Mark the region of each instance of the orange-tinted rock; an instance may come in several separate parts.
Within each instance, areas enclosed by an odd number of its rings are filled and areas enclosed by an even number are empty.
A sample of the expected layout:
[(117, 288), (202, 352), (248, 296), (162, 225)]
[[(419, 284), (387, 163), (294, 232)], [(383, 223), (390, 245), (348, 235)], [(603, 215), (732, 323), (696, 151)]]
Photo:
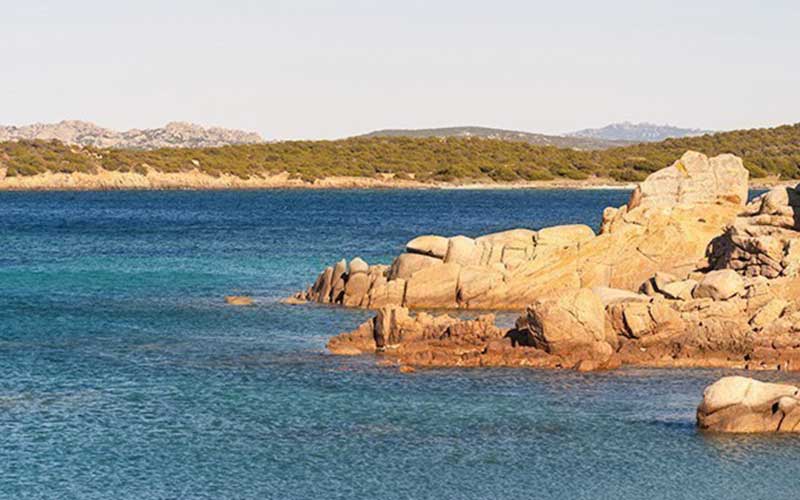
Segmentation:
[(434, 235), (423, 235), (413, 239), (406, 244), (406, 251), (409, 253), (415, 253), (435, 257), (439, 259), (444, 259), (447, 253), (449, 244), (449, 240), (445, 237)]
[(225, 302), (230, 305), (239, 306), (248, 306), (253, 305), (253, 299), (247, 296), (225, 296)]
[(365, 271), (352, 275), (350, 275), (345, 284), (344, 295), (342, 301), (343, 305), (351, 307), (357, 307), (365, 304), (364, 300), (369, 289), (370, 285), (370, 278), (367, 273)]
[(442, 260), (438, 258), (420, 254), (404, 253), (397, 257), (393, 263), (389, 271), (389, 280), (402, 279), (408, 279), (415, 273), (425, 268), (433, 266), (438, 266), (442, 264)]
[[(599, 287), (636, 291), (657, 273), (662, 276), (672, 275), (672, 281), (685, 280), (691, 274), (709, 267), (707, 252), (710, 242), (720, 237), (741, 211), (741, 172), (737, 168), (737, 161), (726, 157), (708, 159), (695, 153), (688, 153), (678, 163), (686, 167), (684, 173), (677, 165), (653, 174), (644, 183), (638, 201), (620, 209), (609, 209), (604, 212), (601, 234), (595, 235), (587, 225), (567, 225), (544, 228), (538, 231), (518, 229), (473, 238), (426, 235), (408, 241), (407, 252), (397, 257), (384, 277), (388, 283), (401, 279), (407, 282), (403, 298), (396, 297), (400, 287), (393, 287), (390, 299), (382, 279), (371, 281), (366, 296), (387, 297), (380, 300), (361, 300), (362, 307), (390, 304), (405, 304), (413, 308), (454, 308), (524, 310), (533, 301), (570, 290)], [(318, 302), (343, 303), (346, 282), (355, 272), (341, 273), (341, 262), (333, 270), (329, 279), (323, 274), (303, 297)], [(668, 292), (669, 296), (687, 299), (686, 287)], [(651, 296), (660, 286), (648, 282), (643, 290)], [(781, 249), (781, 256), (789, 262), (789, 250)], [(800, 261), (799, 243), (795, 250)], [(776, 194), (774, 203), (782, 202)], [(373, 294), (371, 288), (381, 290)], [(356, 301), (348, 299), (348, 306)]]
[(394, 280), (374, 285), (369, 292), (368, 303), (368, 307), (375, 309), (382, 307), (394, 305), (399, 306), (403, 305), (405, 294), (406, 281), (403, 278)]
[(734, 271), (729, 270), (720, 270), (709, 272), (696, 287), (693, 292), (694, 298), (710, 298), (714, 300), (726, 300), (737, 296), (741, 296), (744, 292), (744, 282), (741, 276)]
[(411, 308), (457, 308), (456, 294), (459, 276), (461, 268), (458, 264), (452, 263), (441, 264), (441, 265), (424, 268), (414, 273), (407, 281), (404, 304)]
[(590, 290), (584, 288), (573, 291), (568, 291), (556, 298), (544, 299), (535, 302), (528, 308), (526, 325), (529, 339), (532, 345), (553, 354), (563, 354), (586, 348), (594, 349), (594, 343), (605, 343), (605, 311), (600, 298)]
[(705, 389), (703, 399), (697, 411), (697, 424), (701, 429), (714, 431), (736, 433), (787, 432), (800, 432), (800, 389), (791, 385), (767, 383), (743, 377), (724, 377)]
[(474, 239), (463, 236), (457, 236), (450, 238), (447, 253), (444, 259), (444, 263), (462, 265), (479, 265), (481, 260), (482, 250)]
[(720, 155), (711, 159), (700, 153), (689, 151), (671, 166), (650, 175), (637, 189), (633, 202), (628, 205), (630, 209), (640, 206), (646, 207), (651, 206), (665, 207), (683, 204), (714, 204), (719, 202), (743, 205), (747, 202), (748, 186), (748, 173), (740, 159), (732, 155)]

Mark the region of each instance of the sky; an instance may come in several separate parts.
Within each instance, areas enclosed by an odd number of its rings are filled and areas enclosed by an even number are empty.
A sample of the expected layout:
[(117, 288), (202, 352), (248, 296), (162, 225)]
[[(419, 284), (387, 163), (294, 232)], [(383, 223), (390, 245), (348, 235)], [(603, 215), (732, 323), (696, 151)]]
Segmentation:
[(800, 10), (796, 0), (659, 1), (489, 0), (368, 1), (342, 0), (111, 1), (104, 0), (38, 1), (0, 0), (0, 58), (0, 124), (13, 125), (81, 118), (114, 129), (157, 127), (174, 120), (257, 131), (267, 139), (331, 139), (380, 129), (475, 125), (547, 133), (559, 133), (621, 121), (643, 121), (716, 130), (762, 127), (800, 122)]

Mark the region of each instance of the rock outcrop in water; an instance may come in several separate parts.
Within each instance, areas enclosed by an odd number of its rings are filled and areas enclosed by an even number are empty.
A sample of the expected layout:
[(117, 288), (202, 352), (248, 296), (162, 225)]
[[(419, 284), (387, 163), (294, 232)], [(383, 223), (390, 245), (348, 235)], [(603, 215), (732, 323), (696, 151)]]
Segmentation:
[[(635, 190), (627, 206), (606, 209), (599, 236), (585, 226), (558, 226), (539, 230), (517, 229), (475, 238), (428, 235), (413, 239), (390, 266), (369, 266), (359, 259), (327, 268), (312, 287), (296, 296), (297, 300), (381, 309), (376, 319), (330, 341), (331, 352), (378, 352), (403, 365), (432, 366), (518, 366), (573, 367), (584, 370), (630, 365), (669, 367), (711, 366), (750, 369), (800, 370), (800, 262), (800, 218), (795, 215), (800, 197), (794, 188), (776, 188), (746, 206), (747, 173), (738, 158), (726, 155), (710, 159), (690, 151), (672, 166), (652, 175)], [(514, 328), (502, 330), (490, 324), (487, 317), (467, 321), (421, 313), (413, 318), (407, 310), (426, 308), (509, 310), (525, 311)]]
[(704, 430), (735, 433), (781, 432), (800, 432), (800, 388), (791, 385), (760, 382), (749, 378), (735, 376), (722, 378), (705, 389), (702, 401), (697, 411), (697, 426)]
[[(709, 243), (734, 222), (746, 200), (747, 172), (738, 158), (726, 154), (709, 160), (699, 153), (689, 152), (673, 165), (650, 176), (634, 193), (626, 206), (605, 209), (600, 235), (583, 225), (554, 226), (539, 230), (517, 229), (476, 237), (427, 235), (413, 239), (388, 268), (372, 266), (369, 281), (349, 270), (346, 264), (339, 263), (337, 273), (332, 266), (321, 273), (313, 286), (296, 296), (307, 301), (371, 308), (393, 305), (411, 308), (448, 308), (510, 310), (524, 310), (533, 300), (566, 290), (600, 287), (637, 290), (641, 283), (660, 271), (683, 279), (709, 265), (706, 255)], [(358, 280), (346, 303), (343, 291), (352, 277)]]

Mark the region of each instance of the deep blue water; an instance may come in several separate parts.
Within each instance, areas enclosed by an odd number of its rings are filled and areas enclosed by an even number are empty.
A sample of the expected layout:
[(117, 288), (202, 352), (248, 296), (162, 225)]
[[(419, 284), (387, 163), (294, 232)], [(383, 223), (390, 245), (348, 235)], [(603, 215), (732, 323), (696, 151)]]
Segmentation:
[[(0, 498), (161, 498), (381, 498), (469, 499), (474, 498), (686, 498), (777, 499), (798, 497), (800, 438), (778, 436), (732, 437), (702, 435), (694, 429), (694, 412), (704, 386), (723, 372), (708, 370), (680, 371), (634, 370), (595, 374), (497, 369), (420, 371), (409, 376), (376, 365), (375, 359), (331, 357), (323, 351), (327, 337), (359, 324), (369, 313), (319, 307), (290, 307), (276, 301), (307, 284), (326, 263), (359, 254), (370, 262), (386, 262), (413, 236), (424, 233), (476, 235), (501, 229), (581, 222), (597, 226), (603, 206), (623, 204), (628, 194), (620, 191), (275, 191), (237, 192), (0, 193)], [(221, 297), (233, 293), (253, 294), (257, 307), (226, 308)]]

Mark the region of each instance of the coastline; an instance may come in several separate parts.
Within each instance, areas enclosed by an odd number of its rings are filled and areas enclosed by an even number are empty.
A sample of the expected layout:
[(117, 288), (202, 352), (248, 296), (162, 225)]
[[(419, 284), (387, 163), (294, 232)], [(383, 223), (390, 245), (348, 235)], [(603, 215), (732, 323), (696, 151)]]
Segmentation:
[[(327, 346), (332, 354), (351, 355), (380, 353), (385, 360), (407, 370), (417, 367), (468, 367), (507, 366), (545, 368), (572, 368), (582, 371), (614, 369), (624, 365), (647, 367), (703, 367), (763, 370), (800, 371), (800, 345), (794, 332), (800, 332), (800, 270), (797, 250), (799, 197), (795, 188), (779, 186), (749, 202), (749, 174), (741, 159), (728, 154), (712, 158), (689, 150), (671, 166), (652, 174), (633, 191), (626, 206), (604, 208), (599, 234), (587, 225), (555, 225), (534, 230), (519, 228), (471, 237), (424, 234), (410, 240), (390, 265), (369, 264), (358, 256), (325, 266), (309, 287), (286, 299), (286, 304), (315, 303), (375, 310), (377, 314), (354, 330), (332, 337)], [(523, 311), (511, 329), (496, 326), (493, 313), (465, 320), (447, 315), (432, 315), (428, 310)]]
[(178, 173), (161, 172), (151, 169), (144, 175), (137, 173), (102, 170), (92, 174), (78, 172), (72, 173), (55, 173), (51, 172), (29, 176), (6, 177), (5, 169), (0, 169), (0, 191), (98, 191), (121, 190), (256, 190), (279, 189), (319, 190), (330, 189), (450, 189), (455, 190), (502, 189), (633, 189), (636, 184), (616, 182), (612, 179), (598, 178), (583, 180), (558, 179), (546, 181), (494, 182), (483, 180), (461, 180), (450, 182), (423, 182), (410, 179), (396, 179), (392, 173), (379, 177), (334, 176), (308, 182), (298, 178), (292, 178), (287, 172), (261, 177), (242, 178), (228, 174), (222, 174), (216, 177), (196, 170)]
[[(334, 176), (308, 182), (298, 178), (293, 178), (286, 172), (267, 176), (243, 178), (228, 174), (214, 176), (195, 170), (180, 173), (162, 172), (151, 169), (146, 174), (101, 170), (96, 173), (58, 173), (50, 172), (29, 176), (6, 176), (6, 169), (0, 167), (0, 191), (101, 191), (124, 190), (258, 190), (281, 189), (317, 190), (358, 189), (393, 189), (490, 190), (540, 189), (621, 190), (633, 190), (637, 183), (616, 181), (609, 178), (593, 177), (585, 180), (561, 179), (534, 181), (494, 182), (486, 179), (424, 182), (411, 179), (397, 179), (392, 173), (378, 177)], [(782, 184), (799, 184), (799, 180), (785, 180), (769, 177), (751, 182), (751, 188), (760, 189)]]

